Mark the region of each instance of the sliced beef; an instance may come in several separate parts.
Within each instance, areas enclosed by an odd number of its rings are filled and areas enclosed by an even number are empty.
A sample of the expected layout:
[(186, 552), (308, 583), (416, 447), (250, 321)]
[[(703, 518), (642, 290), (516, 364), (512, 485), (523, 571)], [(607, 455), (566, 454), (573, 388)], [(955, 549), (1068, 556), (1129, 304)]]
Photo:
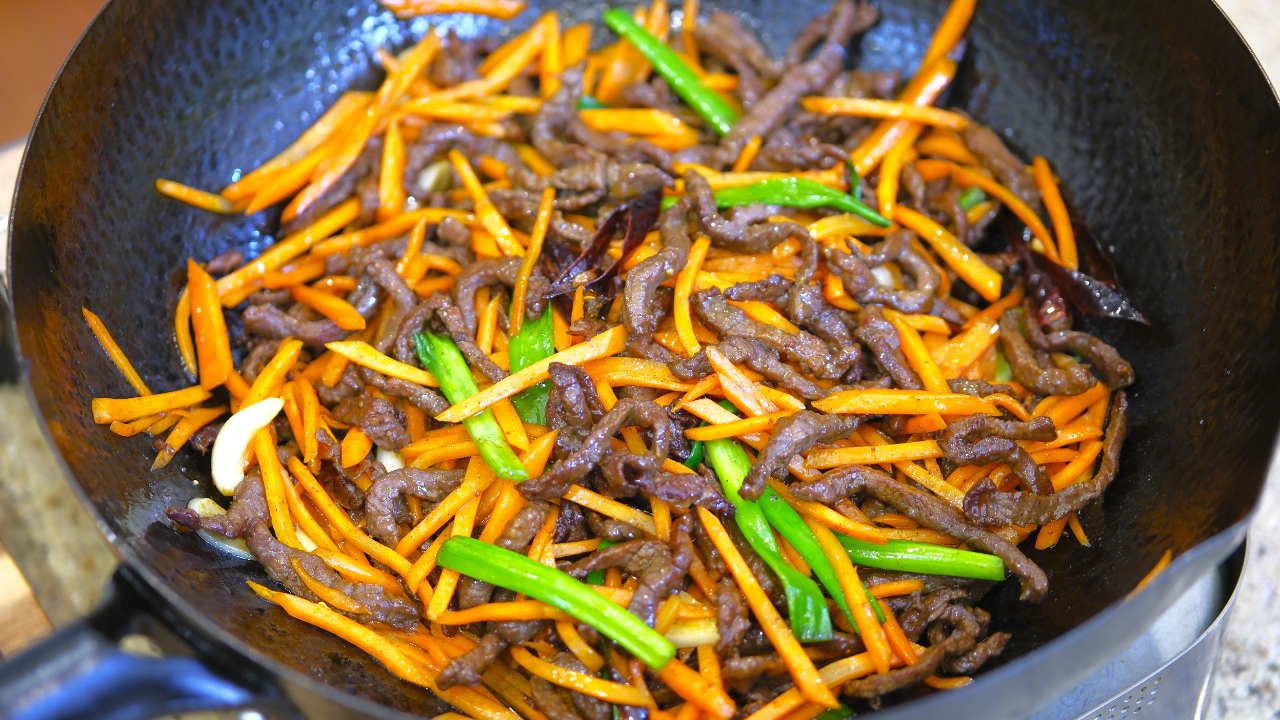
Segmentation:
[(1011, 421), (978, 415), (953, 420), (939, 437), (938, 442), (947, 458), (958, 466), (969, 465), (985, 465), (996, 462), (1007, 463), (1026, 490), (1039, 495), (1053, 494), (1053, 486), (1043, 468), (1037, 465), (1031, 455), (1014, 441), (1025, 440), (1049, 442), (1058, 436), (1051, 418), (1037, 417), (1028, 422)]
[(805, 410), (776, 421), (768, 444), (750, 470), (739, 491), (743, 498), (754, 501), (761, 496), (770, 477), (781, 480), (787, 476), (787, 464), (802, 452), (811, 448), (818, 443), (828, 443), (847, 437), (860, 425), (863, 417), (858, 415), (827, 415)]

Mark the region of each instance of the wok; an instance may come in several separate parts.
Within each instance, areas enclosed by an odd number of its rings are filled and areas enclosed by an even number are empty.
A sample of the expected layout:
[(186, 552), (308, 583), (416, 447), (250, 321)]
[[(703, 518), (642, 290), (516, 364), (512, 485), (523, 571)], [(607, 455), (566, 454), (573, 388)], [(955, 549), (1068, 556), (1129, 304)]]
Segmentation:
[[(310, 716), (390, 718), (442, 710), (428, 692), (397, 680), (365, 654), (259, 600), (244, 580), (268, 581), (259, 565), (235, 560), (168, 526), (161, 510), (213, 493), (205, 460), (187, 450), (160, 473), (148, 472), (153, 453), (147, 438), (122, 439), (91, 422), (90, 398), (131, 394), (81, 318), (81, 306), (97, 311), (154, 390), (188, 385), (173, 348), (172, 313), (188, 255), (204, 262), (230, 246), (256, 251), (272, 243), (278, 210), (248, 218), (199, 212), (154, 192), (157, 176), (217, 189), (282, 149), (346, 88), (374, 88), (382, 75), (371, 58), (375, 47), (400, 49), (426, 32), (428, 20), (398, 21), (371, 0), (112, 0), (90, 27), (61, 71), (30, 138), (11, 219), (10, 295), (23, 377), (66, 470), (125, 565), (104, 611), (0, 671), (0, 708), (17, 717), (137, 717), (166, 708), (288, 701)], [(1082, 216), (1112, 251), (1136, 305), (1152, 319), (1150, 327), (1091, 319), (1089, 328), (1117, 346), (1139, 372), (1119, 479), (1081, 518), (1094, 543), (1085, 549), (1068, 539), (1049, 552), (1029, 552), (1051, 576), (1051, 595), (1039, 606), (1017, 602), (1017, 582), (1006, 582), (982, 603), (1014, 640), (999, 662), (965, 689), (923, 697), (886, 710), (878, 717), (1025, 718), (1107, 661), (1191, 584), (1239, 545), (1260, 490), (1280, 417), (1280, 328), (1276, 313), (1280, 251), (1280, 107), (1251, 53), (1221, 12), (1208, 0), (983, 0), (970, 30), (968, 51), (949, 101), (994, 127), (1024, 156), (1050, 157)], [(883, 0), (883, 21), (852, 47), (850, 61), (864, 68), (913, 71), (946, 4), (941, 0)], [(140, 612), (170, 628), (212, 672), (184, 661), (128, 661), (112, 654), (104, 642)], [(708, 5), (745, 13), (777, 54), (827, 0), (719, 0)], [(598, 18), (598, 3), (534, 3), (511, 27), (518, 31), (552, 5), (573, 21)], [(511, 32), (490, 19), (453, 15), (433, 20), (466, 35)], [(1167, 548), (1176, 560), (1145, 592), (1125, 598)]]

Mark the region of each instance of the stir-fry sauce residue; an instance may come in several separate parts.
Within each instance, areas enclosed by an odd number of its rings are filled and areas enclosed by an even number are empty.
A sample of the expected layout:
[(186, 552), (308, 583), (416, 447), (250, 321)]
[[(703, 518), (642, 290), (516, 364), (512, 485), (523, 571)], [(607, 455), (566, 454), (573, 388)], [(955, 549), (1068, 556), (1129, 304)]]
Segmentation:
[[(280, 239), (252, 260), (235, 250), (190, 262), (174, 320), (176, 348), (195, 385), (152, 393), (95, 314), (83, 316), (138, 397), (93, 400), (93, 418), (121, 436), (154, 435), (159, 470), (186, 444), (209, 454), (214, 483), (231, 507), (200, 498), (167, 518), (261, 564), (278, 587), (252, 589), (294, 617), (335, 633), (475, 720), (608, 720), (615, 705), (626, 718), (830, 720), (896, 700), (906, 686), (959, 687), (1009, 641), (975, 603), (1009, 575), (1032, 603), (1050, 591), (1046, 574), (1017, 547), (1033, 534), (1037, 550), (1053, 547), (1066, 529), (1088, 545), (1078, 511), (1101, 496), (1117, 472), (1133, 369), (1106, 342), (1071, 328), (1073, 309), (1052, 279), (1082, 276), (1076, 238), (1052, 168), (1038, 156), (1030, 166), (967, 113), (935, 107), (955, 78), (975, 0), (953, 0), (914, 76), (844, 70), (850, 43), (879, 19), (872, 4), (838, 0), (775, 59), (735, 15), (653, 4), (603, 13), (609, 43), (591, 52), (592, 26), (563, 27), (554, 10), (505, 43), (432, 31), (398, 54), (377, 51), (387, 78), (375, 92), (347, 92), (289, 148), (216, 194), (159, 179), (158, 191), (212, 213), (251, 213), (283, 204)], [(451, 11), (515, 18), (525, 3), (504, 0), (383, 0), (400, 17)], [(1000, 252), (987, 227), (1003, 212), (1016, 246)]]

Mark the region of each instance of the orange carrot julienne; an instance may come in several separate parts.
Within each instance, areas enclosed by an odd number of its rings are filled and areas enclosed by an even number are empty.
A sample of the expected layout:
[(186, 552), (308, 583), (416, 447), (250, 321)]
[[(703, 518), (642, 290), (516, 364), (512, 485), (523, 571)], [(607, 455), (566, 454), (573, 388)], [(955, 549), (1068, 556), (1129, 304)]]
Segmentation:
[(327, 348), (357, 364), (387, 375), (425, 386), (438, 387), (436, 379), (427, 371), (404, 364), (378, 351), (366, 342), (361, 340), (337, 341), (326, 344)]
[(587, 341), (537, 362), (468, 398), (436, 416), (439, 422), (458, 422), (479, 412), (493, 403), (522, 391), (549, 377), (548, 366), (553, 362), (575, 365), (580, 365), (588, 361), (618, 354), (625, 349), (627, 332), (624, 324), (609, 329)]
[(934, 362), (932, 355), (924, 344), (917, 330), (897, 311), (885, 307), (884, 316), (898, 329), (901, 349), (908, 361), (919, 376), (926, 389), (941, 393), (951, 392), (942, 373)]
[(717, 425), (712, 425), (686, 430), (685, 435), (691, 440), (700, 440), (705, 441), (715, 439), (731, 437), (753, 432), (770, 432), (777, 420), (795, 414), (795, 410), (784, 410), (759, 416), (741, 419), (734, 422)]
[(555, 189), (547, 186), (543, 191), (538, 212), (530, 238), (530, 243), (522, 262), (513, 292), (509, 326), (509, 336), (513, 338), (520, 334), (524, 320), (527, 289), (532, 272), (540, 257), (542, 246), (546, 236), (554, 209)]
[(719, 684), (710, 678), (692, 670), (678, 659), (674, 658), (659, 671), (659, 676), (666, 684), (689, 704), (695, 705), (709, 717), (729, 720), (736, 712), (736, 705)]
[(757, 154), (762, 144), (762, 138), (758, 135), (754, 135), (743, 147), (734, 163), (732, 167), (732, 172), (744, 172), (748, 171)]
[(1079, 264), (1073, 229), (1070, 218), (1063, 200), (1056, 180), (1046, 160), (1039, 156), (1035, 156), (1033, 164), (1033, 175), (1053, 224), (1058, 243), (1058, 249), (1062, 264), (1072, 270), (1078, 270)]
[(578, 660), (594, 672), (598, 672), (605, 664), (604, 658), (583, 639), (576, 629), (576, 623), (572, 621), (565, 621), (561, 620), (556, 623), (557, 632), (561, 639)]
[(461, 485), (442, 500), (424, 519), (399, 541), (395, 548), (396, 552), (406, 556), (418, 548), (429, 537), (442, 527), (448, 519), (467, 503), (473, 500), (477, 500), (488, 486), (495, 480), (495, 476), (482, 459), (475, 457), (468, 463), (467, 472)]
[(969, 415), (978, 414), (999, 415), (999, 411), (991, 404), (981, 399), (966, 395), (925, 391), (894, 389), (868, 389), (836, 392), (811, 404), (817, 409), (829, 413), (873, 414), (901, 414), (916, 415), (936, 412), (945, 415)]
[(687, 353), (691, 357), (699, 351), (700, 345), (693, 331), (689, 300), (693, 290), (694, 282), (710, 247), (710, 238), (699, 237), (690, 250), (686, 264), (679, 272), (676, 283), (673, 314), (678, 335)]
[(351, 613), (368, 614), (367, 608), (347, 595), (319, 582), (306, 571), (298, 557), (291, 557), (290, 564), (305, 586), (324, 603), (338, 610)]
[(191, 314), (190, 296), (188, 288), (184, 287), (181, 293), (175, 310), (174, 323), (176, 344), (185, 369), (189, 376), (194, 379), (198, 377), (197, 356), (192, 334), (190, 318)]
[(832, 115), (846, 115), (877, 118), (887, 118), (907, 120), (920, 124), (945, 127), (955, 130), (963, 130), (969, 123), (964, 116), (954, 112), (908, 102), (866, 98), (835, 98), (814, 96), (800, 99), (801, 107), (810, 112)]
[[(980, 161), (972, 153), (957, 134), (948, 130), (937, 128), (917, 143), (916, 148), (920, 155), (941, 157), (965, 164), (977, 165)], [(943, 165), (933, 170), (940, 177), (950, 174), (950, 168)]]
[(923, 440), (919, 441), (891, 444), (869, 447), (847, 447), (818, 449), (811, 451), (805, 462), (806, 467), (820, 469), (834, 468), (850, 464), (875, 464), (905, 462), (942, 457), (943, 453), (935, 440)]
[(995, 301), (999, 296), (1002, 279), (1000, 275), (982, 261), (977, 254), (971, 251), (940, 225), (931, 219), (902, 205), (897, 205), (895, 209), (894, 220), (917, 232), (943, 259), (953, 270), (982, 296), (989, 301)]
[(86, 308), (82, 308), (82, 314), (94, 333), (104, 351), (121, 372), (129, 383), (141, 397), (152, 394), (131, 363), (115, 341), (99, 317)]
[(726, 396), (731, 402), (749, 416), (756, 417), (779, 411), (778, 407), (770, 400), (763, 396), (755, 384), (748, 379), (715, 346), (707, 346), (706, 353), (712, 367), (716, 372)]
[(550, 11), (543, 16), (543, 20), (546, 24), (547, 31), (539, 67), (539, 86), (540, 95), (544, 98), (550, 98), (560, 86), (560, 75), (564, 68), (562, 55), (563, 51), (561, 28), (558, 15), (555, 11)]
[(466, 157), (456, 150), (449, 150), (448, 157), (474, 203), (476, 216), (487, 232), (491, 234), (504, 254), (511, 256), (525, 256), (525, 249), (515, 237), (505, 219), (493, 205)]
[[(900, 138), (910, 129), (913, 123), (907, 120), (884, 119), (850, 154), (850, 163), (859, 176), (866, 177)], [(924, 66), (910, 82), (899, 97), (899, 101), (919, 105), (930, 105), (952, 79), (956, 70), (956, 63), (943, 56)]]
[(749, 318), (777, 327), (786, 332), (797, 332), (801, 330), (791, 322), (769, 303), (754, 301), (729, 301), (729, 304), (742, 309)]
[(887, 640), (895, 655), (907, 665), (913, 664), (918, 660), (918, 656), (905, 634), (888, 604), (882, 600), (876, 600), (877, 603), (886, 619), (882, 626)]
[(682, 392), (689, 390), (689, 383), (678, 380), (671, 372), (666, 364), (640, 358), (620, 357), (615, 356), (591, 361), (583, 364), (583, 369), (596, 381), (607, 381), (614, 385), (638, 386)]
[(284, 494), (292, 517), (298, 528), (320, 548), (325, 548), (335, 551), (339, 551), (339, 547), (315, 518), (308, 506), (302, 500), (297, 489), (285, 474), (283, 486)]
[(905, 425), (904, 430), (906, 434), (925, 434), (938, 431), (945, 429), (947, 424), (939, 413), (928, 413), (910, 418)]
[(644, 512), (574, 484), (563, 494), (564, 498), (602, 514), (628, 523), (651, 535), (656, 535), (656, 526), (652, 517)]
[(957, 378), (985, 352), (994, 345), (999, 336), (999, 325), (993, 321), (985, 321), (970, 327), (939, 347), (935, 348), (931, 356), (941, 374), (947, 378)]
[(957, 165), (952, 169), (951, 176), (961, 186), (976, 186), (1002, 202), (1028, 227), (1043, 246), (1043, 253), (1056, 263), (1061, 263), (1061, 258), (1047, 228), (1037, 214), (1023, 200), (1002, 184), (975, 168)]
[(253, 444), (261, 472), (265, 498), (269, 513), (272, 529), (279, 541), (290, 547), (299, 550), (303, 549), (297, 537), (293, 520), (287, 504), (284, 487), (286, 481), (276, 450), (276, 445), (268, 428), (262, 428), (255, 433)]
[(1068, 524), (1080, 545), (1086, 547), (1090, 545), (1089, 540), (1079, 520), (1077, 512), (1073, 512), (1067, 518)]
[(914, 592), (922, 590), (924, 586), (923, 580), (915, 579), (910, 579), (883, 583), (870, 587), (869, 591), (872, 597), (877, 599), (902, 595), (908, 595)]
[(325, 271), (325, 259), (320, 257), (308, 257), (287, 270), (266, 272), (261, 279), (262, 287), (266, 289), (277, 289), (312, 281), (324, 275)]
[(425, 217), (415, 224), (410, 234), (409, 241), (396, 267), (397, 273), (404, 277), (406, 277), (411, 264), (419, 255), (425, 239), (426, 230), (428, 223)]
[(817, 539), (827, 557), (835, 569), (842, 590), (849, 605), (861, 636), (879, 673), (884, 673), (889, 670), (892, 653), (882, 628), (876, 618), (856, 570), (843, 547), (829, 528), (823, 524), (808, 517), (806, 523)]
[(922, 67), (926, 67), (931, 63), (947, 55), (962, 37), (974, 13), (977, 0), (953, 0), (933, 36), (929, 47), (922, 62)]
[(839, 707), (829, 688), (823, 683), (816, 669), (791, 631), (767, 597), (718, 518), (704, 508), (698, 507), (699, 517), (712, 543), (720, 553), (765, 633), (786, 664), (798, 689), (810, 701), (829, 707)]
[(289, 337), (281, 342), (274, 356), (259, 373), (249, 391), (241, 401), (242, 406), (248, 406), (279, 393), (286, 375), (292, 370), (304, 344), (300, 341)]
[(961, 328), (967, 329), (981, 322), (988, 321), (998, 321), (1003, 312), (1010, 308), (1019, 306), (1025, 294), (1025, 287), (1018, 285), (1002, 298), (996, 301), (973, 317), (965, 321)]
[(319, 557), (329, 566), (349, 581), (366, 583), (379, 585), (389, 592), (403, 594), (404, 590), (399, 581), (393, 576), (381, 570), (361, 565), (353, 561), (344, 553), (321, 547), (312, 552)]
[(341, 444), (341, 463), (344, 468), (352, 467), (362, 461), (368, 454), (372, 448), (372, 440), (362, 431), (357, 427), (353, 427), (348, 431)]
[(314, 289), (304, 285), (296, 285), (290, 288), (290, 293), (293, 299), (315, 310), (325, 317), (333, 321), (339, 328), (347, 330), (363, 330), (366, 326), (366, 320), (349, 303), (333, 294)]
[(155, 183), (156, 189), (163, 194), (201, 209), (224, 214), (233, 212), (233, 203), (220, 195), (201, 190), (173, 181), (158, 178)]
[(167, 437), (152, 466), (153, 471), (164, 467), (169, 463), (176, 453), (187, 441), (191, 435), (222, 415), (228, 410), (225, 406), (211, 408), (193, 408), (189, 414), (179, 420), (173, 430)]
[(399, 19), (409, 19), (425, 15), (465, 13), (490, 16), (502, 20), (511, 20), (528, 6), (524, 0), (383, 0), (383, 6), (393, 11)]
[(384, 221), (403, 212), (407, 195), (404, 185), (405, 164), (407, 159), (406, 147), (403, 138), (400, 121), (394, 117), (389, 123), (385, 133), (381, 169), (379, 179), (379, 203), (376, 215), (378, 221)]
[(645, 706), (653, 702), (647, 694), (632, 686), (601, 679), (584, 673), (580, 673), (540, 659), (533, 655), (524, 647), (516, 646), (511, 649), (511, 656), (517, 663), (534, 675), (552, 684), (571, 689), (597, 699), (617, 704), (635, 706)]
[(1037, 408), (1035, 415), (1043, 415), (1049, 417), (1054, 423), (1056, 427), (1063, 427), (1097, 402), (1109, 397), (1109, 388), (1104, 384), (1099, 382), (1081, 394), (1064, 398), (1060, 401), (1042, 412)]
[[(443, 569), (426, 610), (427, 617), (433, 619), (447, 610), (457, 587), (461, 575), (457, 570)], [(473, 529), (479, 505), (479, 497), (469, 501), (460, 508), (454, 517), (452, 526), (448, 534), (452, 537), (464, 536), (469, 538)]]
[(91, 401), (91, 409), (95, 423), (108, 424), (115, 422), (126, 422), (153, 415), (195, 405), (209, 398), (211, 394), (198, 385), (181, 390), (127, 399), (95, 398)]
[(228, 374), (233, 368), (229, 337), (213, 278), (199, 265), (189, 258), (188, 263), (188, 295), (191, 300), (191, 317), (195, 332), (197, 353), (199, 360), (201, 387), (210, 390), (225, 382)]

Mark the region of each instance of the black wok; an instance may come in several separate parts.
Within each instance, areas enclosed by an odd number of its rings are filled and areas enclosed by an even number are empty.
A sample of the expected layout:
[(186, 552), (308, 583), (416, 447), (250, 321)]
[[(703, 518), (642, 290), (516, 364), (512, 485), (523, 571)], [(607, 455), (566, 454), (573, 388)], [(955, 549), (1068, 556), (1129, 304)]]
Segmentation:
[[(1280, 331), (1276, 310), (1280, 245), (1280, 109), (1263, 74), (1235, 30), (1209, 0), (983, 0), (971, 30), (968, 52), (950, 101), (1001, 131), (1021, 154), (1050, 157), (1084, 218), (1113, 251), (1123, 279), (1152, 326), (1093, 320), (1089, 328), (1116, 345), (1139, 372), (1120, 476), (1105, 498), (1082, 514), (1092, 547), (1065, 541), (1049, 552), (1031, 554), (1051, 575), (1051, 594), (1040, 606), (1017, 602), (1016, 582), (1005, 583), (982, 603), (1014, 640), (999, 663), (968, 688), (923, 698), (885, 711), (881, 717), (1005, 718), (1029, 716), (1131, 642), (1179, 593), (1238, 546), (1260, 490), (1280, 417)], [(153, 671), (147, 686), (106, 683), (107, 695), (203, 702), (203, 689), (217, 689), (221, 705), (252, 701), (225, 681), (292, 702), (316, 717), (388, 717), (441, 711), (427, 692), (395, 679), (373, 660), (331, 636), (291, 619), (251, 594), (244, 580), (267, 581), (259, 565), (233, 560), (167, 525), (161, 510), (212, 493), (205, 460), (186, 451), (159, 474), (148, 471), (154, 452), (145, 438), (122, 439), (91, 423), (89, 399), (130, 393), (80, 317), (82, 305), (99, 313), (154, 390), (187, 385), (173, 346), (172, 311), (187, 256), (206, 261), (230, 245), (255, 251), (271, 243), (278, 213), (218, 217), (163, 198), (151, 186), (157, 176), (218, 189), (281, 149), (348, 87), (373, 88), (381, 76), (370, 58), (375, 47), (401, 48), (424, 32), (428, 21), (398, 22), (373, 2), (254, 0), (113, 0), (90, 27), (59, 76), (31, 136), (14, 203), (9, 268), (17, 342), (30, 394), (71, 477), (126, 565), (111, 612), (4, 669), (0, 701), (11, 713), (41, 693), (41, 679), (70, 677), (67, 640), (118, 627), (139, 602), (185, 639), (216, 673), (193, 689)], [(851, 61), (867, 68), (913, 70), (945, 5), (944, 0), (882, 0), (883, 21), (851, 52)], [(776, 53), (827, 2), (726, 0), (709, 4), (741, 11), (755, 20)], [(1177, 559), (1146, 592), (1124, 599), (1167, 548)], [(502, 32), (499, 22), (458, 16), (440, 19), (465, 35)], [(575, 20), (598, 17), (598, 5), (581, 1), (554, 3)], [(103, 713), (101, 697), (81, 688), (82, 713)], [(537, 1), (513, 26), (520, 30), (542, 11)]]

